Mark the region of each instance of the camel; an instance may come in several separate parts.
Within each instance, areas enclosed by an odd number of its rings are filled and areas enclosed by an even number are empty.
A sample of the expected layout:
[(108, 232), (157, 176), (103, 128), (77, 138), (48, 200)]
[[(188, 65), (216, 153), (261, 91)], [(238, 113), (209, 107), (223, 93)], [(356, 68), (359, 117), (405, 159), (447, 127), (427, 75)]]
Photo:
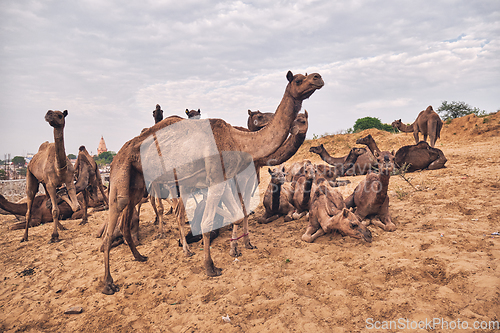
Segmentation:
[(188, 119), (200, 119), (201, 117), (201, 112), (199, 108), (196, 112), (196, 110), (190, 110), (186, 109), (185, 112), (188, 117)]
[(366, 225), (373, 224), (381, 228), (386, 231), (394, 231), (396, 227), (391, 218), (389, 210), (389, 197), (387, 193), (391, 174), (394, 169), (394, 152), (383, 151), (379, 153), (374, 153), (377, 160), (379, 173), (369, 173), (362, 182), (360, 182), (351, 195), (345, 199), (346, 208), (355, 208), (355, 215), (362, 221), (367, 217), (371, 219)]
[(363, 144), (367, 146), (372, 154), (375, 154), (375, 152), (380, 153), (381, 151), (378, 147), (376, 143), (371, 134), (368, 134), (368, 135), (362, 138), (360, 138), (356, 140), (356, 144)]
[(327, 163), (337, 168), (342, 167), (347, 158), (352, 154), (356, 154), (357, 158), (355, 164), (348, 169), (340, 170), (336, 173), (342, 176), (347, 176), (362, 175), (368, 173), (374, 165), (373, 159), (370, 153), (364, 148), (352, 148), (348, 155), (341, 157), (331, 157), (322, 144), (319, 146), (311, 147), (309, 151), (316, 154), (320, 155), (321, 159)]
[(68, 191), (69, 198), (68, 203), (74, 213), (81, 208), (76, 197), (76, 190), (73, 182), (74, 172), (73, 166), (65, 154), (64, 139), (64, 134), (65, 118), (68, 114), (68, 110), (60, 111), (54, 111), (50, 110), (45, 114), (45, 119), (54, 129), (54, 143), (44, 142), (39, 148), (38, 152), (34, 155), (27, 168), (26, 181), (27, 204), (26, 223), (25, 232), (21, 242), (28, 241), (28, 229), (31, 221), (33, 201), (38, 190), (39, 184), (42, 183), (46, 192), (50, 197), (52, 205), (52, 213), (54, 224), (53, 232), (51, 236), (50, 243), (59, 242), (59, 235), (57, 229), (65, 230), (59, 220), (59, 211), (56, 196), (56, 190), (58, 186), (65, 184)]
[(311, 163), (306, 163), (301, 171), (293, 180), (294, 185), (293, 186), (294, 193), (292, 199), (293, 205), (296, 209), (296, 212), (293, 213), (293, 219), (299, 219), (308, 213), (310, 207), (312, 187), (315, 179), (316, 173), (315, 166)]
[(268, 169), (268, 171), (271, 176), (270, 182), (264, 196), (263, 203), (265, 210), (264, 215), (258, 219), (258, 223), (265, 224), (271, 222), (284, 215), (285, 215), (285, 222), (291, 221), (293, 218), (293, 213), (295, 212), (295, 208), (291, 203), (293, 196), (291, 186), (284, 186), (286, 173), (284, 167), (280, 168)]
[(372, 242), (372, 237), (371, 232), (360, 221), (352, 211), (346, 208), (343, 197), (340, 192), (331, 187), (326, 179), (322, 178), (317, 181), (317, 186), (312, 196), (312, 201), (309, 216), (309, 224), (305, 232), (302, 236), (302, 240), (311, 243), (319, 237), (327, 233), (337, 230), (343, 236), (347, 235), (354, 238), (361, 239), (367, 242)]
[(270, 112), (263, 113), (259, 111), (260, 110), (254, 111), (248, 110), (248, 113), (249, 117), (247, 121), (247, 126), (249, 131), (253, 132), (257, 131), (265, 127), (273, 119), (274, 115), (274, 113)]
[[(110, 273), (109, 256), (113, 234), (120, 214), (124, 212), (124, 237), (137, 261), (146, 261), (147, 257), (142, 256), (131, 239), (130, 230), (130, 219), (134, 208), (140, 200), (152, 181), (162, 181), (173, 189), (179, 186), (181, 199), (192, 188), (208, 187), (207, 201), (201, 224), (204, 243), (204, 263), (205, 271), (208, 276), (217, 276), (221, 274), (221, 269), (216, 267), (211, 257), (209, 236), (214, 217), (222, 197), (232, 201), (238, 196), (243, 203), (242, 193), (246, 188), (235, 193), (227, 180), (231, 180), (250, 166), (253, 161), (272, 154), (283, 144), (302, 105), (302, 101), (310, 96), (325, 84), (318, 73), (306, 75), (298, 74), (294, 75), (289, 71), (286, 75), (288, 82), (285, 92), (272, 121), (264, 128), (257, 132), (246, 132), (237, 130), (221, 119), (199, 120), (195, 122), (185, 121), (180, 117), (172, 116), (165, 119), (124, 144), (113, 160), (111, 168), (109, 199), (110, 203), (108, 227), (103, 245), (105, 271), (103, 293), (113, 294), (120, 289), (114, 283)], [(235, 201), (228, 208), (233, 216), (244, 216), (234, 226), (230, 253), (238, 256), (237, 245), (238, 237), (234, 237), (237, 224), (243, 223), (243, 237), (246, 248), (253, 249), (248, 233), (248, 220), (244, 203), (239, 209)], [(213, 142), (186, 142), (187, 138), (195, 140), (200, 137), (191, 137), (191, 133), (211, 134), (198, 129), (204, 126), (210, 126), (206, 129), (213, 135)], [(185, 254), (191, 255), (183, 233), (183, 217), (180, 213), (177, 217)], [(175, 133), (177, 128), (186, 129), (193, 128), (189, 135), (179, 138)], [(197, 149), (178, 150), (176, 144), (185, 144)], [(165, 153), (165, 159), (162, 158), (164, 150), (169, 153), (169, 149), (175, 149), (178, 155)], [(191, 159), (182, 164), (178, 157), (187, 158)], [(166, 169), (165, 163), (172, 163)], [(173, 142), (173, 138), (181, 142)], [(244, 184), (248, 179), (242, 179)], [(169, 132), (169, 128), (175, 129)], [(161, 169), (165, 170), (162, 175)]]
[(430, 138), (430, 146), (434, 148), (436, 140), (440, 138), (440, 132), (442, 128), (443, 124), (442, 120), (437, 113), (433, 110), (432, 106), (428, 106), (426, 110), (420, 112), (417, 118), (414, 123), (410, 125), (406, 125), (401, 122), (401, 119), (395, 120), (392, 124), (393, 127), (398, 129), (402, 132), (409, 133), (413, 133), (416, 145), (419, 141), (419, 131), (423, 134), (424, 138), (423, 141), (426, 141), (428, 135)]
[(399, 169), (406, 165), (408, 166), (405, 172), (413, 172), (419, 170), (432, 170), (444, 168), (447, 160), (443, 152), (439, 149), (431, 147), (426, 141), (421, 141), (415, 145), (402, 146), (396, 153), (395, 158), (395, 166)]

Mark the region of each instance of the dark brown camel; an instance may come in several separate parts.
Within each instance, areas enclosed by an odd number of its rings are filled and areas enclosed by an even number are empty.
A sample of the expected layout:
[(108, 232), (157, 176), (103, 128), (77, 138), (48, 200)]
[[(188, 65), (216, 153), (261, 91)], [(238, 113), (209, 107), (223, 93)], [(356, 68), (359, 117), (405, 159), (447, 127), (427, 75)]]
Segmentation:
[(257, 131), (261, 129), (267, 125), (273, 118), (275, 114), (271, 112), (265, 113), (260, 112), (259, 110), (255, 111), (248, 110), (248, 114), (249, 116), (247, 122), (247, 126), (250, 131), (253, 132)]
[(419, 170), (432, 170), (444, 168), (447, 160), (443, 152), (439, 149), (430, 147), (428, 143), (424, 141), (422, 141), (415, 145), (402, 146), (396, 153), (395, 158), (395, 167), (400, 168), (407, 164), (406, 172), (413, 172)]
[(320, 155), (321, 159), (330, 165), (334, 166), (337, 168), (341, 168), (349, 155), (353, 154), (357, 155), (356, 163), (352, 167), (347, 170), (339, 170), (339, 175), (343, 176), (347, 176), (362, 175), (367, 173), (371, 170), (374, 165), (374, 160), (369, 152), (364, 148), (352, 148), (348, 155), (341, 157), (332, 157), (326, 150), (322, 144), (319, 146), (311, 147), (309, 151), (316, 154)]
[(264, 195), (263, 203), (265, 210), (264, 215), (258, 219), (258, 223), (265, 224), (271, 222), (282, 216), (285, 216), (285, 222), (293, 220), (292, 214), (295, 212), (295, 207), (290, 203), (293, 196), (293, 193), (290, 186), (284, 186), (285, 182), (285, 176), (286, 176), (284, 167), (280, 168), (268, 169), (269, 174), (272, 176), (268, 187)]
[(51, 236), (50, 243), (59, 242), (59, 237), (58, 228), (64, 230), (64, 228), (59, 221), (59, 211), (57, 203), (56, 188), (66, 183), (69, 197), (68, 203), (74, 212), (80, 209), (80, 205), (77, 200), (75, 186), (73, 182), (74, 174), (74, 170), (73, 166), (65, 154), (64, 139), (64, 134), (65, 118), (68, 114), (67, 110), (62, 112), (49, 110), (45, 115), (45, 119), (54, 129), (54, 143), (50, 143), (46, 142), (41, 145), (38, 152), (34, 155), (27, 168), (26, 181), (27, 207), (25, 233), (21, 241), (28, 241), (28, 229), (31, 221), (33, 201), (38, 190), (40, 182), (42, 183), (51, 200), (54, 225), (53, 231)]
[[(205, 258), (204, 263), (207, 276), (219, 276), (222, 270), (214, 265), (210, 252), (209, 232), (219, 203), (224, 195), (228, 193), (227, 200), (234, 200), (235, 196), (225, 180), (231, 179), (248, 167), (247, 156), (253, 161), (272, 154), (283, 144), (302, 105), (302, 101), (310, 96), (325, 84), (318, 73), (306, 75), (294, 75), (288, 71), (287, 76), (288, 84), (281, 102), (272, 121), (264, 128), (257, 132), (247, 132), (239, 131), (220, 119), (211, 119), (195, 124), (178, 117), (169, 117), (127, 142), (113, 159), (110, 177), (110, 210), (108, 226), (103, 244), (105, 269), (103, 294), (112, 294), (120, 289), (114, 283), (110, 273), (109, 258), (113, 233), (121, 213), (124, 212), (124, 236), (136, 260), (143, 261), (148, 259), (141, 255), (132, 241), (130, 233), (130, 220), (134, 209), (146, 190), (145, 167), (147, 176), (156, 177), (148, 164), (155, 160), (170, 162), (163, 158), (159, 150), (174, 147), (171, 141), (166, 142), (162, 140), (172, 139), (163, 130), (170, 126), (196, 126), (209, 125), (211, 130), (218, 154), (208, 155), (200, 154), (201, 158), (189, 164), (175, 166), (171, 180), (164, 180), (169, 186), (174, 187), (182, 181), (180, 191), (181, 199), (190, 186), (196, 188), (203, 186), (208, 188), (207, 200), (201, 224), (203, 234)], [(246, 247), (252, 249), (248, 232), (248, 217), (243, 204), (243, 238)], [(185, 243), (184, 218), (181, 213), (177, 218), (182, 240)], [(231, 242), (231, 253), (238, 256), (237, 241), (233, 235)], [(208, 151), (205, 141), (203, 147), (197, 147), (196, 151), (177, 151), (177, 154), (197, 153), (198, 150)], [(183, 247), (188, 255), (192, 254), (186, 242)], [(224, 172), (218, 172), (222, 160), (224, 160)], [(181, 141), (187, 138), (175, 136)], [(236, 213), (234, 205), (230, 210)], [(141, 152), (141, 146), (146, 148)], [(179, 171), (184, 174), (179, 176)], [(162, 173), (157, 177), (163, 177)]]
[(370, 222), (367, 225), (371, 223), (381, 228), (386, 231), (394, 231), (396, 228), (395, 224), (392, 222), (389, 210), (389, 197), (387, 193), (390, 177), (394, 167), (394, 152), (383, 151), (380, 153), (375, 153), (378, 163), (378, 167), (379, 173), (369, 173), (362, 182), (360, 182), (353, 192), (345, 201), (347, 208), (355, 208), (355, 215), (362, 221), (366, 218), (370, 218)]
[(398, 129), (403, 132), (409, 133), (413, 133), (416, 145), (419, 141), (419, 131), (423, 134), (424, 138), (423, 141), (426, 141), (428, 135), (430, 138), (430, 146), (433, 147), (435, 146), (435, 142), (440, 138), (440, 132), (442, 128), (443, 124), (442, 120), (437, 113), (433, 110), (432, 106), (428, 106), (426, 110), (420, 112), (416, 120), (412, 125), (406, 125), (400, 121), (401, 119), (394, 121), (392, 124), (393, 127)]
[(344, 236), (347, 235), (351, 237), (364, 240), (367, 242), (372, 242), (372, 237), (371, 233), (366, 226), (362, 224), (356, 215), (346, 208), (342, 194), (330, 186), (327, 180), (323, 178), (318, 180), (316, 188), (312, 197), (312, 201), (309, 216), (309, 224), (305, 232), (302, 236), (302, 240), (312, 243), (317, 238), (325, 234), (333, 231), (337, 231)]
[(196, 110), (190, 110), (186, 109), (185, 112), (188, 117), (188, 119), (200, 119), (201, 117), (201, 112), (199, 108), (196, 112)]
[(362, 138), (360, 138), (356, 140), (356, 144), (363, 144), (367, 146), (372, 154), (373, 154), (374, 156), (375, 152), (380, 153), (381, 151), (378, 147), (376, 143), (371, 134), (368, 134), (368, 135)]

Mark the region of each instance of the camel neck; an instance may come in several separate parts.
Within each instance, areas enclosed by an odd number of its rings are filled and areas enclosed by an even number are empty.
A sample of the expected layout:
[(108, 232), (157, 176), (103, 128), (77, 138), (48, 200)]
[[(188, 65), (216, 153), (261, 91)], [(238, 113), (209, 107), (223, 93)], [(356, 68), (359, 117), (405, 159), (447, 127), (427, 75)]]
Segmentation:
[(271, 208), (272, 212), (277, 212), (279, 209), (281, 189), (281, 184), (279, 183), (272, 182), (272, 192), (273, 190), (272, 197), (272, 203)]
[(304, 184), (304, 192), (303, 199), (301, 205), (302, 208), (305, 208), (308, 204), (310, 200), (311, 190), (313, 183), (313, 179), (310, 179), (306, 178), (306, 180)]
[(399, 128), (400, 131), (408, 133), (413, 131), (414, 124), (408, 125), (407, 125), (403, 123), (402, 122)]
[(67, 167), (66, 160), (64, 141), (63, 128), (54, 128), (54, 138), (56, 153), (56, 160), (58, 169), (63, 169)]
[(294, 120), (301, 108), (302, 104), (302, 100), (296, 100), (289, 92), (289, 84), (279, 105), (273, 118), (267, 126), (256, 132), (245, 132), (232, 128), (231, 131), (232, 138), (237, 147), (243, 151), (248, 153), (253, 157), (254, 161), (265, 157), (274, 153), (283, 143), (287, 137), (291, 126)]
[(306, 134), (300, 133), (296, 135), (290, 135), (282, 145), (272, 154), (260, 160), (256, 161), (256, 166), (275, 166), (281, 164), (285, 162), (293, 156), (297, 151), (305, 140)]

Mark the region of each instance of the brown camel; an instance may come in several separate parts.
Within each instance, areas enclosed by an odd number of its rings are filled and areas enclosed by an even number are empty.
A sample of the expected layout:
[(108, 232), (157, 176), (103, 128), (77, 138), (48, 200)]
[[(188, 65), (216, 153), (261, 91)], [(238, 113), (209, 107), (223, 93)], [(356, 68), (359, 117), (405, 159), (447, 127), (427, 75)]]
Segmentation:
[(274, 115), (275, 114), (271, 112), (265, 113), (260, 112), (259, 110), (255, 111), (248, 110), (248, 115), (249, 115), (247, 123), (247, 126), (250, 131), (253, 132), (257, 131), (263, 128), (273, 119)]
[(386, 231), (394, 231), (396, 228), (395, 224), (392, 222), (389, 210), (389, 197), (387, 193), (391, 174), (394, 169), (394, 152), (383, 151), (379, 153), (375, 153), (378, 163), (378, 167), (379, 173), (369, 173), (362, 182), (360, 182), (353, 192), (345, 201), (347, 208), (355, 208), (355, 215), (362, 221), (366, 218), (371, 218), (367, 225), (371, 223), (381, 228)]
[(298, 176), (292, 181), (294, 182), (293, 187), (294, 192), (293, 194), (292, 203), (296, 210), (293, 214), (293, 219), (299, 219), (308, 213), (310, 206), (311, 200), (311, 195), (312, 189), (316, 174), (315, 166), (311, 163), (306, 163)]
[(432, 170), (444, 168), (447, 160), (443, 152), (439, 149), (430, 147), (428, 143), (424, 141), (422, 141), (415, 145), (402, 146), (396, 153), (395, 158), (395, 167), (400, 168), (407, 164), (406, 172), (412, 172), (425, 169)]
[(317, 186), (312, 197), (312, 201), (309, 216), (309, 224), (305, 232), (302, 236), (302, 240), (311, 243), (317, 238), (325, 234), (336, 230), (340, 232), (343, 236), (347, 235), (351, 237), (364, 240), (371, 243), (372, 239), (371, 232), (360, 221), (354, 213), (346, 208), (342, 194), (330, 186), (326, 179), (322, 178), (317, 181)]
[(337, 168), (342, 168), (347, 158), (352, 154), (356, 154), (357, 156), (356, 162), (347, 170), (339, 170), (337, 174), (343, 176), (347, 176), (362, 175), (368, 173), (374, 165), (374, 159), (370, 153), (364, 148), (352, 148), (348, 155), (341, 157), (332, 157), (326, 150), (322, 144), (319, 146), (311, 147), (309, 151), (316, 154), (320, 155), (321, 159), (327, 163)]
[(356, 144), (363, 144), (367, 146), (372, 154), (373, 154), (374, 156), (375, 152), (380, 153), (381, 151), (378, 147), (376, 143), (371, 134), (368, 134), (368, 135), (362, 138), (360, 138), (356, 140)]
[(392, 124), (393, 127), (398, 129), (403, 132), (409, 133), (413, 133), (416, 145), (419, 141), (419, 131), (423, 134), (424, 138), (423, 141), (426, 141), (428, 135), (430, 138), (430, 146), (433, 147), (435, 146), (435, 142), (440, 138), (440, 132), (442, 128), (443, 124), (442, 120), (437, 113), (433, 110), (432, 106), (428, 106), (426, 110), (420, 112), (417, 118), (414, 123), (410, 125), (406, 125), (401, 122), (401, 119), (394, 121)]
[(31, 221), (33, 201), (38, 190), (39, 184), (42, 183), (51, 200), (54, 225), (50, 243), (59, 241), (59, 235), (57, 229), (65, 230), (59, 221), (59, 211), (57, 203), (56, 192), (57, 187), (65, 184), (68, 191), (69, 198), (68, 203), (74, 212), (80, 209), (76, 194), (75, 186), (73, 182), (74, 172), (73, 166), (65, 154), (64, 139), (64, 134), (65, 118), (68, 114), (68, 110), (60, 111), (54, 111), (50, 110), (45, 114), (45, 119), (54, 129), (54, 143), (50, 143), (46, 142), (41, 145), (38, 152), (34, 155), (27, 168), (26, 181), (27, 204), (26, 223), (25, 232), (21, 242), (28, 241), (28, 229)]
[[(109, 258), (113, 232), (117, 224), (119, 215), (124, 212), (124, 237), (137, 261), (146, 261), (147, 257), (141, 256), (131, 239), (130, 230), (130, 219), (134, 208), (143, 196), (147, 188), (146, 181), (150, 182), (163, 177), (163, 182), (174, 188), (179, 185), (181, 199), (190, 188), (208, 187), (208, 194), (201, 224), (203, 234), (205, 259), (204, 264), (207, 276), (217, 276), (221, 274), (221, 269), (215, 266), (211, 257), (209, 237), (211, 226), (219, 203), (223, 197), (234, 201), (237, 195), (242, 202), (242, 192), (236, 193), (229, 188), (226, 179), (232, 179), (249, 167), (249, 163), (273, 153), (283, 144), (302, 105), (302, 101), (310, 96), (325, 84), (319, 74), (297, 75), (287, 72), (288, 84), (281, 102), (272, 121), (264, 128), (257, 132), (246, 132), (237, 130), (221, 119), (211, 119), (192, 122), (173, 116), (165, 119), (124, 144), (112, 162), (110, 178), (110, 210), (108, 226), (103, 244), (105, 269), (103, 293), (112, 294), (120, 289), (114, 284), (110, 273)], [(162, 151), (176, 147), (172, 141), (172, 136), (178, 140), (189, 141), (191, 134), (181, 138), (176, 131), (169, 131), (169, 127), (174, 129), (208, 125), (213, 137), (215, 153), (210, 146), (211, 142), (196, 143), (188, 142), (195, 149), (176, 150), (177, 154), (193, 159), (183, 165), (176, 161), (174, 154), (165, 154), (169, 159), (162, 159)], [(248, 232), (248, 220), (244, 204), (243, 207), (243, 238), (246, 247), (252, 249)], [(183, 217), (180, 213), (177, 218), (185, 253), (190, 254), (183, 230)], [(168, 177), (161, 173), (164, 163), (175, 161), (178, 165), (173, 164), (173, 169), (163, 169), (168, 173)], [(231, 238), (231, 254), (238, 255), (237, 238)], [(239, 216), (236, 201), (229, 210)], [(197, 129), (191, 133), (200, 133)], [(195, 153), (198, 159), (194, 159)]]
[(200, 119), (201, 117), (201, 112), (199, 108), (196, 112), (196, 110), (190, 110), (186, 109), (185, 112), (188, 117), (188, 119)]
[(268, 171), (271, 175), (271, 179), (268, 187), (264, 195), (263, 203), (265, 210), (264, 215), (258, 219), (258, 223), (265, 224), (273, 221), (282, 216), (285, 216), (285, 222), (291, 221), (293, 218), (292, 214), (295, 212), (295, 208), (291, 203), (293, 194), (291, 186), (284, 186), (286, 173), (284, 166), (280, 169), (275, 167), (272, 171), (269, 167)]

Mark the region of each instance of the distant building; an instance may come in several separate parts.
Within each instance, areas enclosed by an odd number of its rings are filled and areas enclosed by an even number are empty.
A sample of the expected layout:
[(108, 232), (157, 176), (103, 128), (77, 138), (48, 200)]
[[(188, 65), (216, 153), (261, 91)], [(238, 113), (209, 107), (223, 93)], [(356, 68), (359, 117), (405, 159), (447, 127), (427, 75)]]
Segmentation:
[(102, 135), (97, 149), (97, 155), (99, 155), (104, 152), (107, 152), (107, 148), (105, 142), (103, 138), (103, 136)]

